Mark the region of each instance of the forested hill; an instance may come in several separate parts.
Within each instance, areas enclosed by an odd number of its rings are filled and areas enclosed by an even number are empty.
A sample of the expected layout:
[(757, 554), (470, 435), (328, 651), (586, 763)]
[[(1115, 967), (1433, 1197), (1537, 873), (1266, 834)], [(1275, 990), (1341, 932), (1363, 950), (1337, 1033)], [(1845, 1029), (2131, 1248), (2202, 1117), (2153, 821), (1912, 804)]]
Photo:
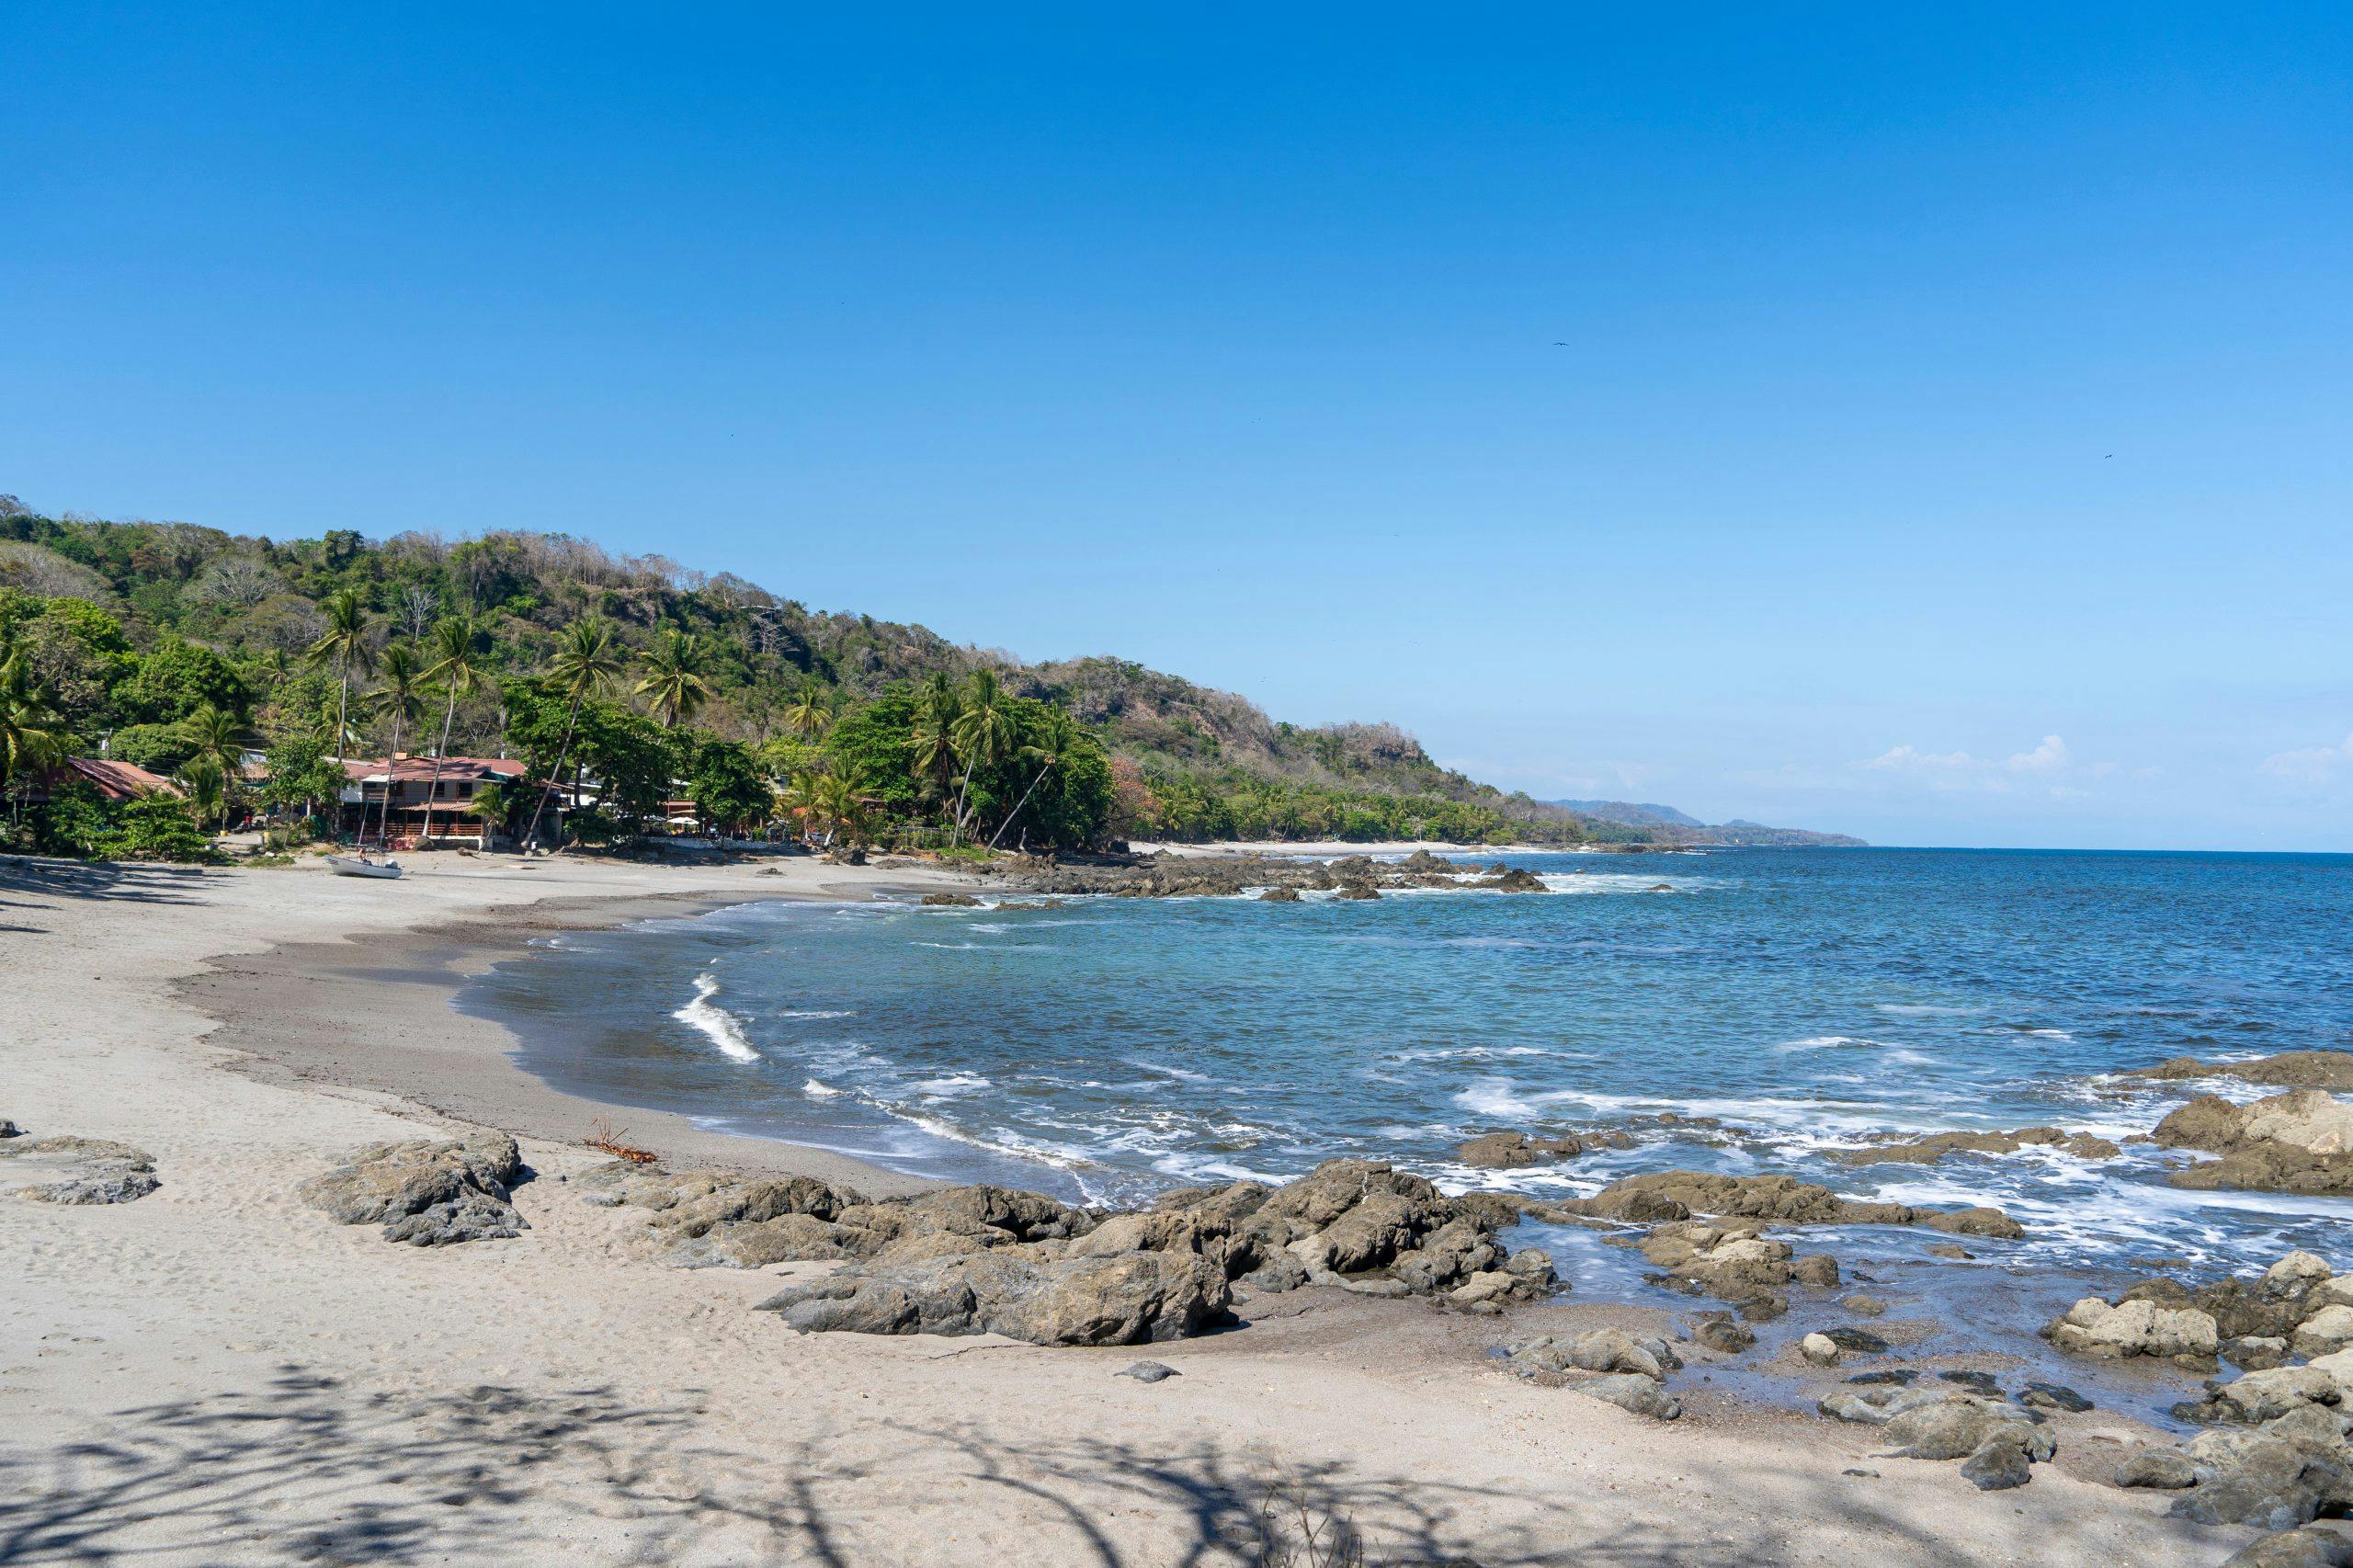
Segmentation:
[[(610, 627), (617, 656), (632, 669), (683, 634), (693, 639), (699, 684), (693, 733), (767, 756), (775, 774), (862, 762), (809, 756), (813, 707), (839, 719), (905, 695), (926, 677), (993, 672), (1009, 693), (1065, 712), (1096, 733), (1112, 762), (1117, 801), (1101, 824), (1107, 833), (1181, 837), (1323, 836), (1637, 841), (1665, 835), (1495, 790), (1438, 766), (1411, 736), (1386, 723), (1300, 727), (1275, 722), (1246, 699), (1108, 657), (1028, 665), (1006, 653), (954, 643), (922, 626), (814, 609), (730, 573), (707, 574), (659, 556), (619, 556), (583, 538), (499, 531), (452, 541), (419, 531), (376, 542), (340, 529), (312, 540), (277, 540), (188, 524), (48, 517), (0, 496), (0, 625), (85, 744), (108, 735), (113, 754), (167, 770), (175, 763), (172, 729), (199, 705), (232, 712), (261, 743), (320, 726), (332, 685), (309, 654), (327, 629), (326, 601), (347, 589), (365, 607), (375, 642), (424, 645), (439, 623), (461, 614), (476, 631), (489, 680), (458, 706), (451, 750), (516, 750), (506, 727), (568, 632), (585, 619)], [(944, 801), (910, 798), (904, 810), (944, 812)], [(98, 616), (51, 610), (63, 602), (94, 607)]]

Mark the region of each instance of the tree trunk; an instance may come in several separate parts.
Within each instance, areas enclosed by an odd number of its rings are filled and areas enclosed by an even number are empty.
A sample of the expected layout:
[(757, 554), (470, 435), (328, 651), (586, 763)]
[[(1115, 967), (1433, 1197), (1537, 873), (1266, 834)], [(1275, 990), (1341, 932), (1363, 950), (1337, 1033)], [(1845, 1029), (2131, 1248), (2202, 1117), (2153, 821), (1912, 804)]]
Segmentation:
[(450, 693), (428, 789), (425, 820), (420, 837), (420, 848), (429, 838), (435, 797), (438, 792), (438, 781), (446, 756), (449, 738), (454, 717), (455, 691), (454, 687)]
[(396, 708), (392, 725), (386, 764), (387, 778), (380, 820), (380, 847), (389, 853), (389, 811), (396, 783), (395, 774), (397, 751), (402, 728), (401, 715)]
[(1049, 761), (1040, 771), (1028, 788), (1013, 811), (1004, 821), (990, 840), (989, 848), (994, 850), (1006, 827), (1017, 820), (1039, 784), (1056, 764)]
[(566, 730), (555, 767), (551, 770), (550, 778), (532, 818), (527, 825), (526, 848), (537, 843), (540, 820), (543, 817), (546, 805), (553, 792), (556, 779), (562, 775), (573, 737), (580, 699), (576, 695), (569, 709)]

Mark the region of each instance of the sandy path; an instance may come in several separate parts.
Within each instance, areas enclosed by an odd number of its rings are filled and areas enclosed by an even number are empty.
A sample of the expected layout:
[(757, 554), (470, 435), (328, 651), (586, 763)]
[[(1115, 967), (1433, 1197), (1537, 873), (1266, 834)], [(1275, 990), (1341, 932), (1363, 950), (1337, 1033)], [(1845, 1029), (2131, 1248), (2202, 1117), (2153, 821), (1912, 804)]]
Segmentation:
[[(0, 1201), (0, 1562), (1157, 1563), (1245, 1561), (1268, 1476), (1281, 1475), (1366, 1528), (1374, 1562), (2216, 1563), (2245, 1536), (2170, 1525), (2157, 1498), (2089, 1484), (2071, 1473), (2112, 1454), (2097, 1415), (2062, 1426), (2063, 1458), (2018, 1493), (1976, 1494), (1951, 1466), (1873, 1458), (1868, 1431), (1695, 1397), (1686, 1421), (1665, 1427), (1484, 1369), (1493, 1324), (1314, 1290), (1295, 1293), (1242, 1332), (1150, 1351), (1185, 1374), (1152, 1387), (1111, 1376), (1135, 1351), (1047, 1351), (995, 1342), (797, 1336), (748, 1307), (774, 1287), (769, 1275), (669, 1269), (637, 1255), (637, 1221), (574, 1199), (564, 1179), (598, 1158), (567, 1142), (525, 1140), (540, 1177), (517, 1194), (533, 1229), (517, 1240), (423, 1252), (326, 1223), (290, 1194), (341, 1150), (438, 1120), (394, 1092), (509, 1110), (547, 1130), (594, 1108), (506, 1098), (491, 1033), (455, 1032), (441, 1094), (421, 1078), (364, 1087), (369, 1040), (438, 1038), (447, 987), (336, 976), (339, 938), (380, 953), (395, 928), (494, 919), (513, 936), (533, 901), (838, 892), (852, 874), (795, 862), (789, 876), (561, 864), (529, 872), (452, 859), (386, 890), (308, 870), (188, 873), (0, 863), (0, 1111), (35, 1131), (121, 1138), (154, 1153), (165, 1186), (137, 1204), (82, 1210)], [(301, 1051), (300, 1005), (242, 1024), (273, 1055), (232, 1072), (200, 1010), (205, 960), (294, 942), (269, 983), (317, 999), (326, 1051)], [(631, 1111), (632, 1132), (684, 1156), (688, 1130)], [(771, 1165), (801, 1155), (714, 1139)], [(1526, 1318), (1549, 1325), (1597, 1309), (1547, 1308)]]

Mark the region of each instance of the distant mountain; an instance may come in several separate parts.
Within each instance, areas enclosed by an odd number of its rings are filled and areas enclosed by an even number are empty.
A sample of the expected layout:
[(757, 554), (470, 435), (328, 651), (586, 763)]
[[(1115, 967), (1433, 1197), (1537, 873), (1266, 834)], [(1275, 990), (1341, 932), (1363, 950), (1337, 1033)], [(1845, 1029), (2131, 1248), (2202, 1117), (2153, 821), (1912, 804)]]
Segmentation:
[(1597, 824), (1637, 830), (1646, 838), (1680, 844), (1761, 846), (1865, 846), (1865, 841), (1851, 835), (1802, 829), (1772, 827), (1737, 818), (1711, 826), (1675, 808), (1655, 803), (1582, 800), (1563, 800), (1543, 803), (1563, 808)]
[(1706, 824), (1680, 811), (1665, 805), (1616, 801), (1563, 800), (1552, 802), (1597, 820), (1633, 826), (1672, 826), (1700, 828)]

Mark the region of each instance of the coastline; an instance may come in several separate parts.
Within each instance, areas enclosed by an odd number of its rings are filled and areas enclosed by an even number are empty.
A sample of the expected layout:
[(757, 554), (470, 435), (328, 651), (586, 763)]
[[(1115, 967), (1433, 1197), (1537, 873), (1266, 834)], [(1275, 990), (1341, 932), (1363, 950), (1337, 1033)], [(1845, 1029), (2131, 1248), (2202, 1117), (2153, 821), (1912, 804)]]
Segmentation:
[[(911, 876), (791, 862), (790, 874), (581, 864), (540, 870), (430, 867), (397, 886), (403, 899), (307, 869), (218, 872), (0, 863), (0, 900), (23, 983), (0, 1053), (12, 1116), (30, 1131), (124, 1139), (153, 1153), (165, 1187), (142, 1202), (96, 1210), (0, 1209), (0, 1242), (24, 1261), (24, 1290), (0, 1308), (0, 1394), (25, 1420), (0, 1442), (0, 1472), (64, 1487), (46, 1456), (95, 1429), (153, 1463), (173, 1502), (108, 1518), (104, 1542), (176, 1561), (224, 1561), (211, 1542), (306, 1524), (329, 1538), (353, 1509), (467, 1548), (562, 1540), (588, 1561), (711, 1562), (784, 1561), (829, 1540), (843, 1561), (1243, 1562), (1227, 1540), (1281, 1473), (1313, 1477), (1319, 1502), (1356, 1517), (1384, 1561), (1404, 1545), (1491, 1562), (1558, 1561), (1612, 1548), (1652, 1561), (2104, 1562), (2211, 1562), (2248, 1532), (2199, 1530), (2158, 1517), (2161, 1501), (2087, 1483), (2106, 1448), (2091, 1425), (2029, 1488), (1989, 1504), (1941, 1465), (1875, 1459), (1872, 1435), (1693, 1388), (1688, 1417), (1668, 1428), (1483, 1367), (1491, 1324), (1317, 1290), (1270, 1301), (1242, 1332), (1152, 1347), (1184, 1378), (1154, 1388), (1108, 1380), (1136, 1351), (1042, 1350), (1006, 1341), (799, 1336), (750, 1308), (777, 1283), (774, 1272), (676, 1269), (643, 1256), (633, 1222), (567, 1190), (602, 1158), (576, 1145), (583, 1123), (607, 1117), (676, 1161), (820, 1175), (841, 1157), (561, 1096), (505, 1061), (504, 1029), (448, 1006), (453, 984), (540, 934), (765, 898), (869, 894)], [(327, 1224), (291, 1192), (354, 1143), (430, 1134), (456, 1119), (517, 1131), (539, 1177), (516, 1193), (532, 1229), (514, 1241), (426, 1252)], [(262, 1516), (234, 1499), (231, 1460), (190, 1454), (153, 1411), (181, 1406), (246, 1414), (242, 1449), (268, 1456), (283, 1414), (288, 1514)], [(521, 1452), (546, 1465), (495, 1509), (426, 1494)], [(1516, 1333), (1658, 1315), (1567, 1301), (1515, 1314)], [(447, 1414), (470, 1401), (485, 1415), (460, 1434)]]

